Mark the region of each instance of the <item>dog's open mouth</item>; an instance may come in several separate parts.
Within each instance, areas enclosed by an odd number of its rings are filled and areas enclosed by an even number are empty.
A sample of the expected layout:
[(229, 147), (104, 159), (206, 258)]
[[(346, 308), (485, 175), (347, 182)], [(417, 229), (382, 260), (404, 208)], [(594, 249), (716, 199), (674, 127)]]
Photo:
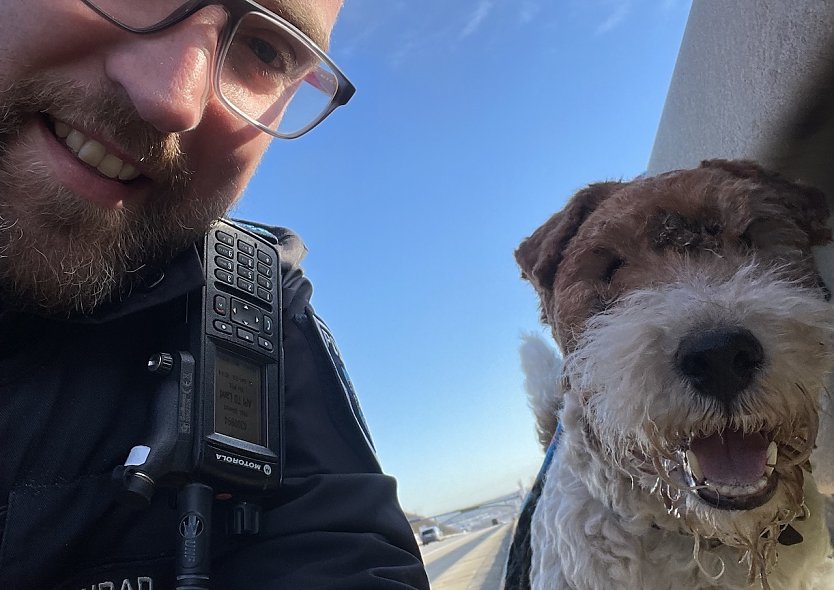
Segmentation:
[(689, 442), (689, 448), (685, 450), (684, 470), (694, 491), (704, 502), (718, 509), (733, 510), (749, 510), (765, 504), (774, 495), (778, 481), (778, 473), (774, 472), (779, 448), (764, 432), (748, 433), (730, 429), (707, 436), (693, 437)]

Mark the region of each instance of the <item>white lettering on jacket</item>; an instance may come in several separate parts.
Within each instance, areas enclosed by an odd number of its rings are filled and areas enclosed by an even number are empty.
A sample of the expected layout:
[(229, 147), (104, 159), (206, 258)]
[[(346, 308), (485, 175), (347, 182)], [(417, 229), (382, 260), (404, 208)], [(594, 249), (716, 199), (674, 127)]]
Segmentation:
[(82, 588), (81, 590), (154, 590), (153, 578), (141, 576), (135, 579), (131, 578), (123, 579), (119, 587), (114, 581), (104, 581), (93, 584), (91, 586)]

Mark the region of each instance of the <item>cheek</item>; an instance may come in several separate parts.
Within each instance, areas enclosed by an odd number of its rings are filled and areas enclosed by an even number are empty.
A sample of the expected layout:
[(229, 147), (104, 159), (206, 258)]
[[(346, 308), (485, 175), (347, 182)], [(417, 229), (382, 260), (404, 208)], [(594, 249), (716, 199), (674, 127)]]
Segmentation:
[(604, 306), (594, 285), (584, 281), (567, 285), (557, 290), (553, 316), (564, 345), (570, 348), (575, 338), (581, 333), (588, 318), (602, 310)]
[(100, 49), (116, 29), (81, 2), (59, 2), (39, 0), (27, 0), (26, 2), (0, 1), (0, 10), (3, 16), (0, 20), (0, 79), (31, 76), (47, 70), (76, 69), (83, 64), (98, 62), (98, 58), (90, 56)]
[(209, 105), (199, 127), (183, 139), (183, 148), (187, 155), (188, 166), (193, 174), (191, 186), (193, 191), (203, 199), (207, 195), (213, 195), (231, 205), (242, 192), (254, 173), (269, 144), (271, 137), (244, 122), (229, 112), (221, 105)]

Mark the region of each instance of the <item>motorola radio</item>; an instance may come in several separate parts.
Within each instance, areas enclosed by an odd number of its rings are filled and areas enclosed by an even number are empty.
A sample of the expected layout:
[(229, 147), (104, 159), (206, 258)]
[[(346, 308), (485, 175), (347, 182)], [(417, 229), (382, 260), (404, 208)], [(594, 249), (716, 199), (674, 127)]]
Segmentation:
[(220, 221), (206, 235), (203, 258), (207, 286), (189, 303), (190, 349), (195, 356), (197, 372), (196, 387), (197, 393), (195, 470), (215, 483), (218, 490), (264, 492), (277, 488), (281, 479), (281, 431), (280, 424), (281, 396), (281, 296), (278, 257), (275, 247), (258, 228)]
[(179, 548), (177, 559), (178, 588), (208, 588), (208, 542), (213, 500), (224, 500), (229, 507), (228, 531), (232, 534), (257, 534), (260, 520), (259, 500), (279, 487), (282, 475), (282, 439), (283, 375), (281, 305), (281, 279), (276, 237), (259, 227), (220, 219), (209, 230), (202, 245), (201, 257), (206, 285), (188, 295), (183, 350), (162, 351), (151, 356), (147, 369), (158, 377), (151, 428), (145, 441), (134, 447), (124, 465), (117, 468), (114, 475), (121, 482), (125, 504), (147, 507), (157, 487), (178, 488)]

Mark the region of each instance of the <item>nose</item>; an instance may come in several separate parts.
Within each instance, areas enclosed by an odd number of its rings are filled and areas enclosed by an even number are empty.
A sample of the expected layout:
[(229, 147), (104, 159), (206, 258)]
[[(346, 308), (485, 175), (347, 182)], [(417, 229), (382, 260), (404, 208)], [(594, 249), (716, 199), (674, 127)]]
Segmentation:
[(124, 89), (141, 117), (162, 132), (174, 133), (194, 129), (200, 122), (211, 92), (212, 67), (220, 33), (227, 18), (225, 10), (217, 6), (209, 6), (173, 27), (157, 33), (139, 35), (125, 32), (105, 56), (105, 74)]
[(764, 354), (761, 344), (751, 332), (742, 328), (727, 328), (711, 330), (688, 336), (681, 342), (675, 355), (676, 364), (686, 380), (702, 395), (714, 398), (727, 405), (731, 404), (738, 394), (748, 386), (764, 362)]

